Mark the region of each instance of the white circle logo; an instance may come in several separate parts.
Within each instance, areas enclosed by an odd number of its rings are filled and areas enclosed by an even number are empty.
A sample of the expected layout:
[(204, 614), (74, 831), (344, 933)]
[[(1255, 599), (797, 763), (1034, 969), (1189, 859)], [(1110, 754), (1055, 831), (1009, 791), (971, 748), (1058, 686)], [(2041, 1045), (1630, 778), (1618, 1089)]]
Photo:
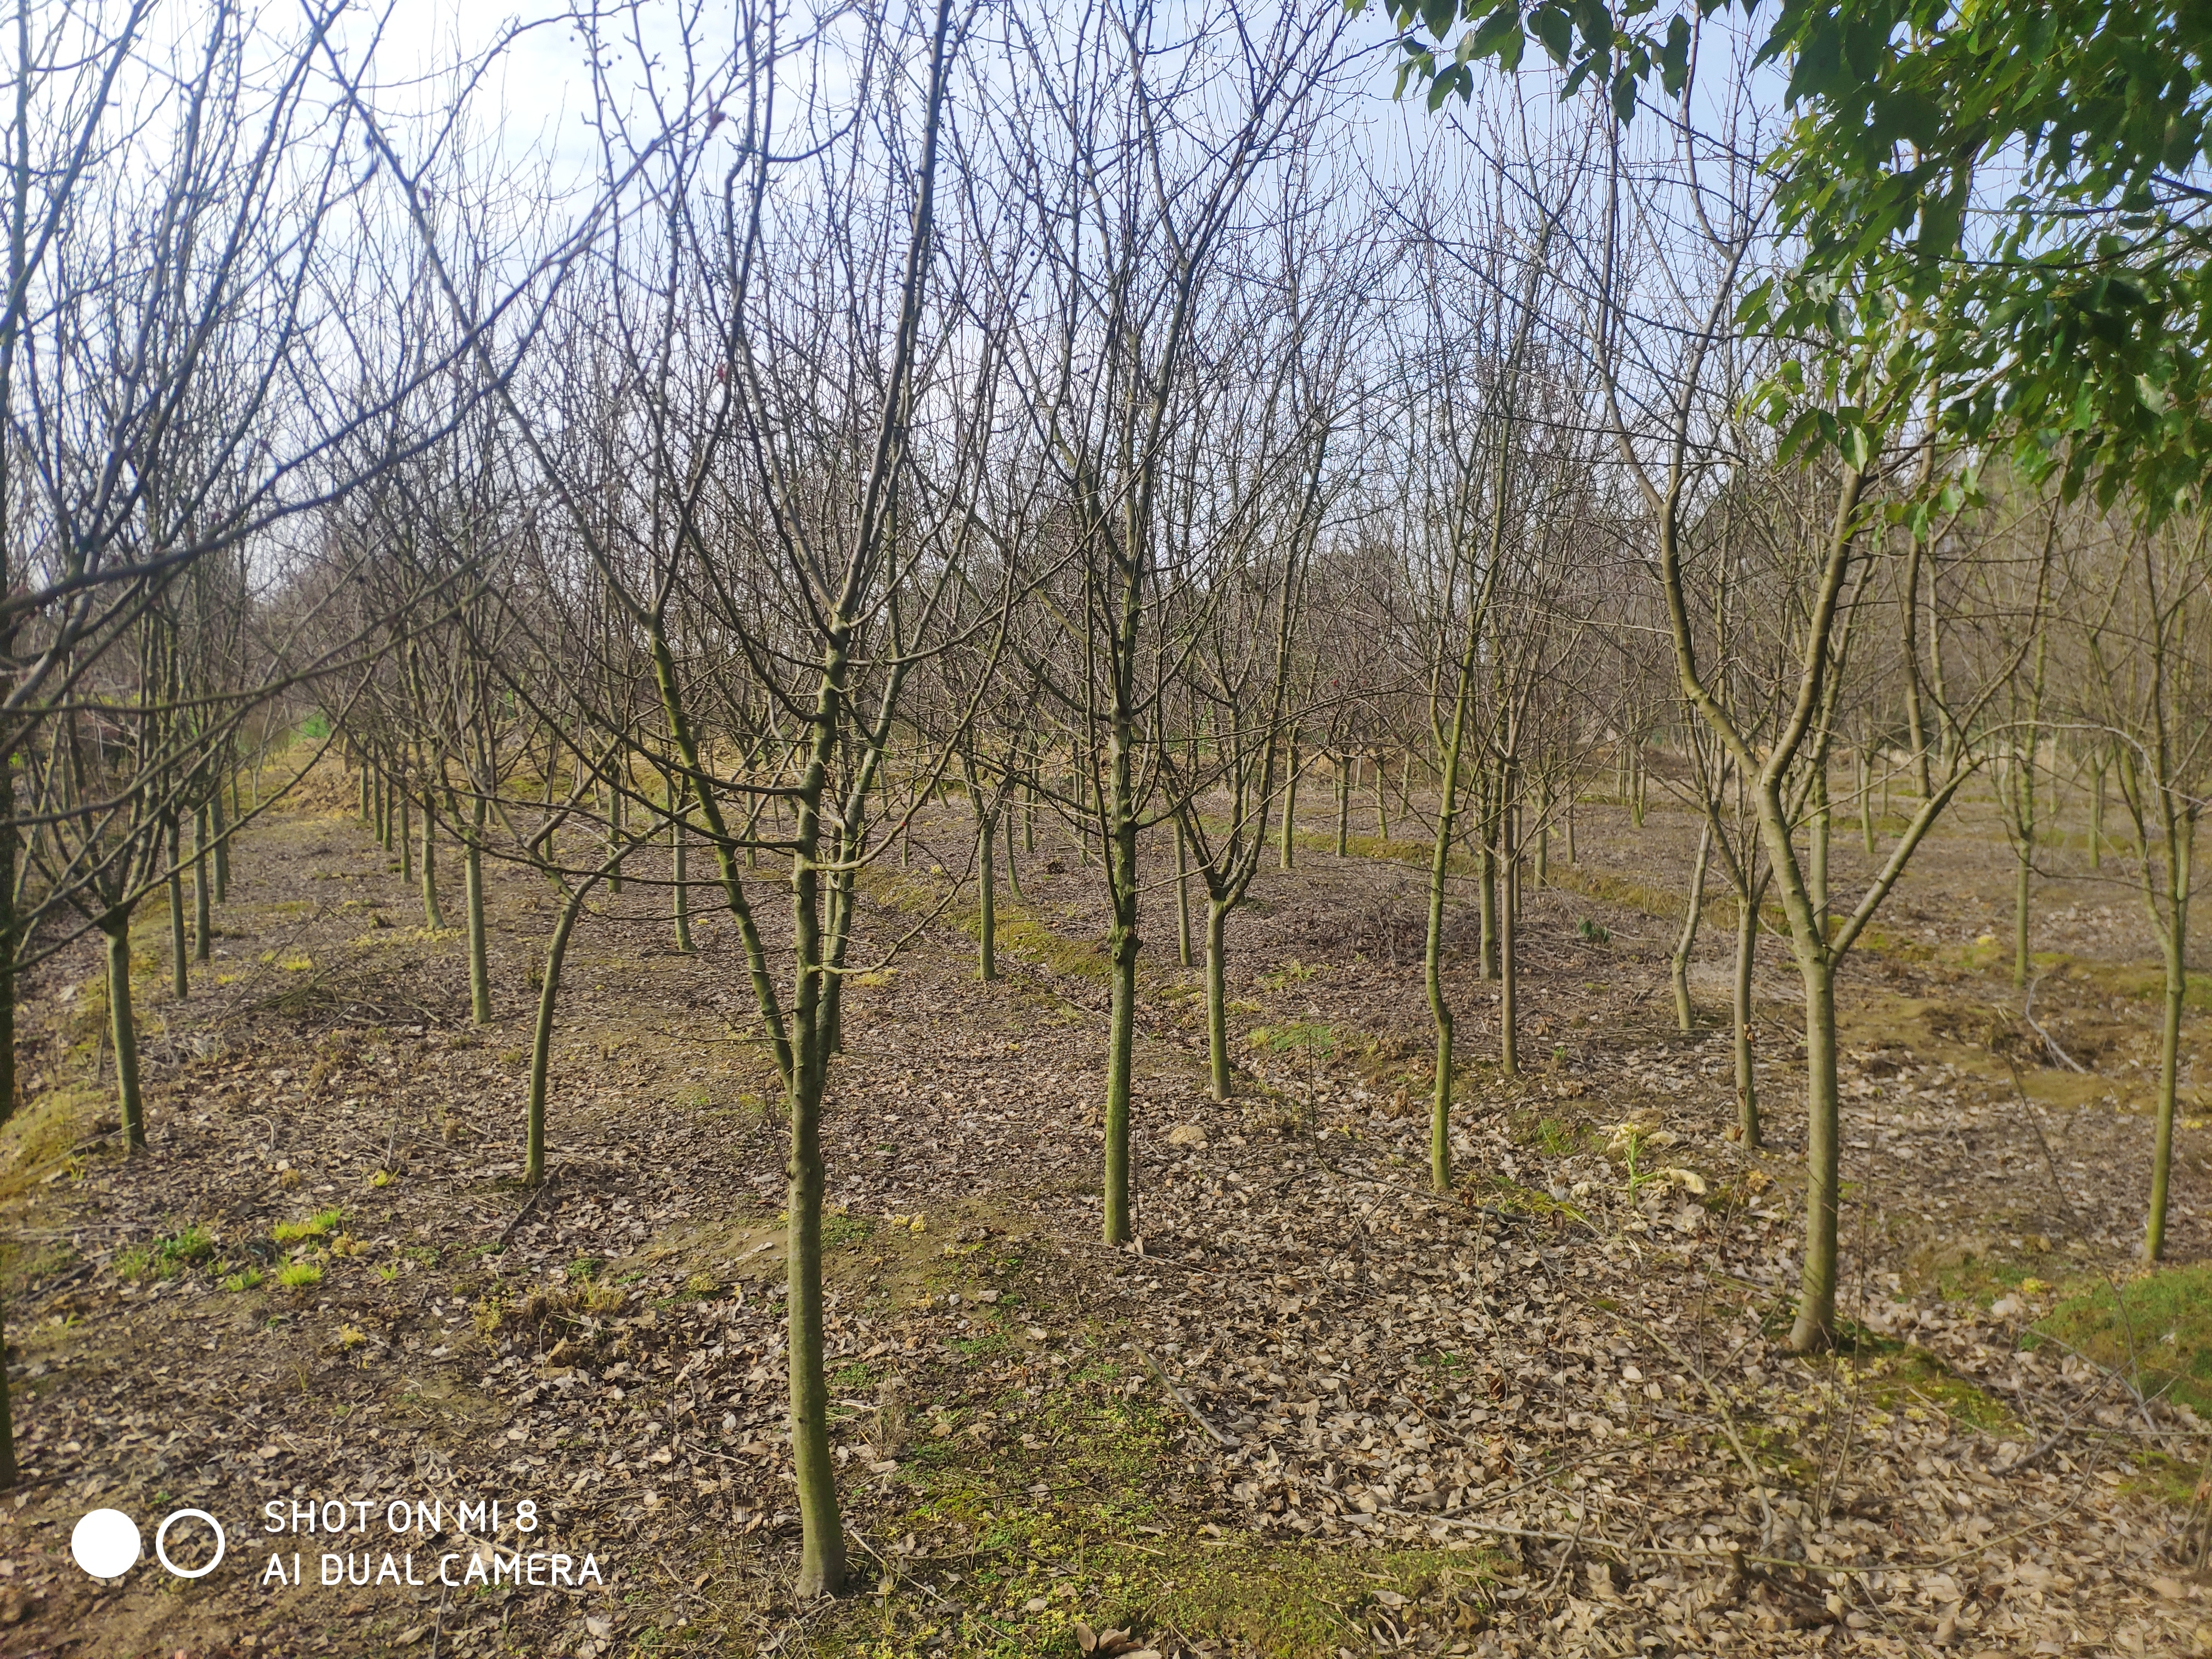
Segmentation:
[(101, 1508), (83, 1515), (73, 1528), (70, 1544), (72, 1556), (82, 1569), (94, 1577), (114, 1578), (125, 1575), (136, 1563), (142, 1551), (142, 1535), (131, 1516), (115, 1509)]
[[(161, 1565), (176, 1577), (187, 1579), (197, 1579), (212, 1571), (223, 1559), (227, 1542), (222, 1528), (211, 1515), (196, 1509), (186, 1509), (173, 1512), (163, 1520), (157, 1531), (154, 1551)], [(204, 1522), (215, 1532), (216, 1547), (214, 1556), (203, 1566), (189, 1570), (178, 1566), (167, 1557), (164, 1547), (167, 1533), (177, 1520), (192, 1517)], [(135, 1548), (136, 1527), (132, 1530)]]

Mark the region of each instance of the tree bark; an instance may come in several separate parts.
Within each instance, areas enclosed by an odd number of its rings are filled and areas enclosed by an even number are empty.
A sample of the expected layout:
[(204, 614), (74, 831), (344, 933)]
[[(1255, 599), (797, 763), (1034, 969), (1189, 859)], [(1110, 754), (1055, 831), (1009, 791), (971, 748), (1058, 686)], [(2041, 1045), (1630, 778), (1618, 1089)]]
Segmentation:
[(127, 910), (110, 911), (100, 925), (106, 939), (107, 987), (111, 1017), (111, 1037), (115, 1050), (119, 1110), (127, 1146), (135, 1152), (146, 1145), (138, 1071), (138, 1057), (131, 996), (130, 919)]
[(435, 816), (427, 797), (421, 823), (420, 866), (420, 886), (426, 929), (442, 930), (446, 925), (437, 893), (434, 835)]
[(203, 804), (194, 814), (194, 957), (204, 963), (210, 959), (212, 931), (210, 878), (210, 807)]
[(688, 875), (688, 841), (685, 821), (685, 797), (689, 785), (671, 782), (669, 823), (672, 866), (672, 908), (676, 951), (690, 955), (696, 950), (691, 935)]
[(1226, 1021), (1225, 975), (1225, 924), (1230, 906), (1225, 901), (1212, 900), (1206, 908), (1205, 964), (1210, 1090), (1212, 1098), (1219, 1103), (1230, 1099), (1232, 1085)]
[(995, 951), (996, 912), (994, 868), (997, 828), (994, 817), (987, 812), (980, 813), (977, 845), (979, 896), (977, 978), (984, 981), (994, 981), (998, 976)]
[(482, 842), (489, 805), (481, 796), (471, 805), (471, 827), (464, 844), (465, 896), (472, 1019), (478, 1025), (491, 1024), (493, 1014), (489, 977), (487, 935), (483, 874)]
[(1679, 1030), (1686, 1036), (1695, 1030), (1694, 1013), (1689, 991), (1687, 969), (1702, 916), (1703, 897), (1710, 857), (1712, 827), (1709, 816), (1701, 827), (1691, 877), (1685, 920), (1670, 960), (1670, 972)]
[(1799, 1303), (1790, 1345), (1796, 1352), (1814, 1352), (1832, 1345), (1838, 1258), (1840, 1133), (1832, 965), (1825, 952), (1801, 948), (1798, 956), (1804, 993), (1808, 1102), (1807, 1230)]
[(180, 818), (173, 813), (168, 817), (165, 836), (169, 866), (165, 884), (168, 903), (172, 959), (172, 987), (173, 997), (180, 1000), (189, 998), (189, 951), (182, 877), (182, 833)]
[(1185, 969), (1194, 964), (1193, 951), (1188, 860), (1188, 836), (1182, 822), (1178, 819), (1175, 831), (1176, 872), (1176, 886), (1178, 929), (1178, 963)]
[(1739, 1136), (1747, 1149), (1758, 1149), (1762, 1142), (1754, 1065), (1753, 1025), (1753, 989), (1759, 918), (1759, 901), (1765, 884), (1763, 879), (1753, 883), (1748, 896), (1740, 896), (1732, 1006), (1732, 1035)]
[(2154, 1262), (2163, 1257), (2179, 1059), (2179, 1042), (2186, 993), (2186, 949), (2188, 898), (2191, 872), (2195, 817), (2181, 813), (2172, 859), (2172, 889), (2167, 900), (2168, 924), (2161, 930), (2165, 972), (2165, 992), (2160, 1034), (2160, 1066), (2154, 1133), (2152, 1182), (2145, 1230), (2144, 1256)]

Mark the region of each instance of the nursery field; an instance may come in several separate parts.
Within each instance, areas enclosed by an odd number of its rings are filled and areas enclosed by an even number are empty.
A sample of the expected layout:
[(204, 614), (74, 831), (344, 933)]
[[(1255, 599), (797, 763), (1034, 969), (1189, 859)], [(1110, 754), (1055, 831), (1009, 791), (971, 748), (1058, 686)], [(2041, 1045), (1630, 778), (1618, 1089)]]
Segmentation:
[[(674, 948), (665, 857), (592, 902), (571, 948), (553, 1037), (546, 1182), (522, 1186), (525, 1070), (552, 895), (528, 870), (487, 866), (494, 1019), (471, 1021), (465, 953), (329, 781), (241, 836), (210, 956), (177, 1000), (157, 906), (134, 942), (149, 1145), (127, 1156), (118, 1127), (96, 954), (58, 957), (21, 988), (25, 1108), (1, 1134), (9, 1364), (23, 1482), (0, 1503), (0, 1650), (14, 1656), (937, 1654), (2142, 1654), (2212, 1651), (2204, 1589), (2212, 1321), (2207, 1106), (2185, 1088), (2165, 1267), (2138, 1265), (2157, 1054), (2153, 943), (2124, 872), (2057, 836), (2042, 859), (2032, 1018), (2009, 983), (2010, 855), (1982, 802), (1947, 820), (1844, 972), (1843, 1340), (1831, 1355), (1784, 1350), (1803, 1228), (1802, 1031), (1784, 941), (1767, 940), (1753, 981), (1764, 1147), (1740, 1145), (1728, 1021), (1733, 912), (1717, 905), (1693, 953), (1694, 1032), (1676, 1030), (1667, 967), (1682, 902), (1643, 872), (1686, 866), (1694, 820), (1588, 800), (1522, 902), (1521, 1074), (1492, 1063), (1495, 1007), (1454, 893), (1446, 982), (1462, 1018), (1454, 1190), (1429, 1190), (1423, 872), (1359, 817), (1341, 857), (1322, 801), (1285, 872), (1271, 852), (1227, 939), (1238, 1073), (1228, 1103), (1207, 1097), (1200, 971), (1178, 964), (1173, 880), (1147, 881), (1134, 1081), (1133, 1243), (1099, 1242), (1106, 921), (1096, 864), (1045, 823), (999, 901), (1000, 978), (979, 981), (963, 871), (974, 821), (956, 798), (863, 878), (842, 1042), (827, 1092), (826, 1329), (837, 1473), (855, 1582), (842, 1599), (797, 1596), (782, 1292), (785, 1121), (727, 916), (696, 904), (692, 953)], [(137, 1518), (204, 1510), (227, 1540), (215, 1571), (94, 1580), (70, 1561), (71, 1527), (99, 1506)], [(189, 1516), (167, 1534), (179, 1566), (206, 1561), (213, 1535)], [(2192, 985), (2183, 1047), (2212, 1042)], [(1864, 855), (1838, 831), (1838, 879)]]

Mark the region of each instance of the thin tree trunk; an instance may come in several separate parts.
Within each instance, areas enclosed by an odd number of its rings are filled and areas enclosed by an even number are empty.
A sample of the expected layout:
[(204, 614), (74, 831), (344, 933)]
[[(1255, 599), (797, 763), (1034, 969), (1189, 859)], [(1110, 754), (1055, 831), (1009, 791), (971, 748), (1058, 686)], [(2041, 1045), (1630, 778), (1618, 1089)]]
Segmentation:
[(978, 979), (988, 982), (998, 977), (995, 951), (996, 908), (994, 857), (998, 830), (994, 817), (986, 813), (981, 816), (977, 837), (979, 895), (978, 942)]
[(1478, 854), (1478, 895), (1480, 928), (1478, 957), (1478, 978), (1486, 981), (1495, 980), (1497, 973), (1498, 909), (1498, 858), (1493, 841), (1495, 824), (1488, 821), (1486, 811)]
[(1858, 761), (1860, 774), (1858, 794), (1863, 851), (1869, 860), (1875, 855), (1877, 846), (1872, 802), (1874, 768), (1871, 750), (1861, 750)]
[(106, 939), (107, 986), (111, 1016), (111, 1036), (116, 1055), (119, 1110), (127, 1145), (131, 1149), (143, 1149), (146, 1144), (138, 1073), (138, 1057), (131, 996), (130, 919), (127, 911), (112, 912), (101, 924)]
[(1499, 1057), (1502, 1073), (1508, 1078), (1517, 1076), (1517, 922), (1520, 850), (1517, 842), (1517, 809), (1508, 805), (1500, 815), (1504, 893), (1499, 908)]
[(1384, 758), (1378, 755), (1376, 760), (1375, 800), (1378, 840), (1386, 842), (1389, 837), (1388, 769)]
[(1193, 965), (1193, 950), (1188, 843), (1186, 831), (1179, 818), (1175, 829), (1176, 878), (1176, 885), (1178, 931), (1178, 964), (1186, 968)]
[(212, 896), (210, 890), (210, 843), (211, 839), (209, 806), (204, 804), (194, 812), (194, 957), (202, 963), (211, 959), (212, 915)]
[(2165, 993), (2160, 1035), (2160, 1066), (2154, 1134), (2152, 1180), (2144, 1242), (2144, 1258), (2154, 1261), (2163, 1257), (2179, 1059), (2179, 1042), (2186, 991), (2186, 948), (2189, 891), (2193, 859), (2194, 817), (2185, 813), (2171, 832), (2171, 889), (2167, 900), (2167, 925), (2161, 929), (2165, 972)]
[[(1139, 870), (1133, 769), (1138, 734), (1133, 719), (1123, 708), (1115, 708), (1110, 736), (1110, 810), (1102, 820), (1102, 858), (1110, 861), (1109, 886), (1113, 917), (1109, 944), (1112, 968), (1112, 994), (1109, 1018), (1102, 1231), (1106, 1243), (1120, 1246), (1134, 1236), (1130, 1199), (1130, 1109), (1137, 963), (1141, 943), (1138, 929)], [(1124, 637), (1135, 638), (1133, 586), (1125, 595)]]
[(1679, 1030), (1686, 1036), (1695, 1030), (1694, 1012), (1690, 996), (1687, 969), (1701, 920), (1712, 831), (1711, 819), (1709, 816), (1701, 826), (1689, 887), (1686, 914), (1669, 963)]
[(180, 1000), (189, 998), (189, 948), (183, 888), (182, 836), (181, 818), (172, 813), (165, 828), (168, 866), (166, 886), (168, 902), (172, 956), (173, 995)]
[(1552, 788), (1548, 778), (1542, 787), (1539, 802), (1539, 823), (1535, 841), (1534, 878), (1536, 886), (1540, 890), (1548, 886), (1548, 852), (1553, 802)]
[(688, 783), (670, 783), (669, 826), (672, 864), (672, 907), (676, 950), (686, 955), (696, 950), (691, 935), (688, 874), (688, 840), (685, 820)]
[(1826, 939), (1829, 918), (1829, 861), (1831, 821), (1826, 758), (1824, 753), (1816, 760), (1813, 781), (1813, 806), (1809, 837), (1808, 877), (1814, 915)]
[(1577, 793), (1569, 794), (1565, 817), (1567, 861), (1570, 866), (1578, 865), (1578, 853), (1576, 831), (1576, 811)]
[[(18, 1106), (15, 1058), (16, 994), (15, 966), (18, 921), (15, 905), (19, 848), (17, 838), (14, 769), (8, 756), (0, 752), (0, 1124), (8, 1121)], [(13, 1479), (13, 1439), (5, 1434), (5, 1420), (0, 1420), (0, 1457), (5, 1457), (3, 1485)], [(0, 1362), (0, 1413), (5, 1410), (5, 1366)], [(0, 1357), (4, 1357), (4, 1341), (0, 1340)]]
[(1336, 776), (1336, 830), (1334, 851), (1340, 858), (1348, 854), (1349, 812), (1352, 785), (1351, 773), (1352, 763), (1348, 757), (1340, 755), (1337, 758)]
[(545, 1120), (551, 1043), (565, 952), (590, 886), (584, 883), (564, 902), (548, 945), (533, 1031), (526, 1115), (526, 1185), (534, 1188), (544, 1181), (545, 1170)]
[(626, 795), (622, 788), (611, 781), (607, 791), (607, 813), (608, 822), (606, 850), (611, 871), (607, 879), (609, 894), (618, 896), (622, 890), (619, 860), (617, 855), (625, 833), (626, 814)]
[[(227, 902), (229, 867), (228, 821), (225, 815), (223, 787), (219, 783), (211, 798), (209, 809), (212, 845), (212, 895), (215, 903)], [(235, 772), (230, 776), (230, 789), (235, 793)]]
[(2106, 795), (2106, 766), (2100, 752), (2094, 769), (2094, 781), (2091, 801), (2090, 843), (2090, 860), (2093, 870), (2101, 870), (2104, 837), (2102, 830)]
[(1205, 964), (1210, 1093), (1215, 1102), (1227, 1101), (1231, 1092), (1231, 1070), (1228, 1046), (1225, 988), (1225, 922), (1230, 906), (1224, 900), (1209, 899), (1205, 923), (1206, 944)]
[(1749, 896), (1740, 896), (1732, 1004), (1732, 1033), (1739, 1137), (1746, 1149), (1758, 1149), (1762, 1143), (1753, 1054), (1753, 974), (1759, 925), (1759, 897), (1765, 886), (1764, 879), (1753, 882)]
[(483, 874), (482, 844), (489, 804), (480, 796), (471, 805), (471, 828), (464, 844), (465, 896), (472, 1019), (478, 1025), (491, 1024), (493, 1013), (489, 976), (487, 933)]
[(1796, 1352), (1818, 1352), (1833, 1341), (1838, 1258), (1840, 1135), (1832, 964), (1822, 955), (1801, 946), (1798, 954), (1804, 993), (1808, 1109), (1808, 1152), (1807, 1232), (1798, 1308), (1789, 1346)]
[(1016, 815), (1010, 798), (1000, 815), (1004, 828), (1004, 856), (1009, 891), (1018, 902), (1025, 902), (1025, 896), (1021, 886), (1016, 850)]
[(442, 931), (446, 925), (437, 893), (434, 832), (435, 817), (427, 797), (422, 817), (420, 852), (420, 887), (426, 928)]
[(411, 799), (402, 790), (398, 794), (398, 836), (401, 855), (401, 872), (403, 881), (412, 881), (415, 872), (413, 834), (411, 827)]
[(1288, 871), (1294, 867), (1297, 811), (1297, 795), (1300, 769), (1297, 742), (1294, 733), (1288, 746), (1287, 770), (1285, 775), (1283, 817), (1279, 830), (1279, 868)]

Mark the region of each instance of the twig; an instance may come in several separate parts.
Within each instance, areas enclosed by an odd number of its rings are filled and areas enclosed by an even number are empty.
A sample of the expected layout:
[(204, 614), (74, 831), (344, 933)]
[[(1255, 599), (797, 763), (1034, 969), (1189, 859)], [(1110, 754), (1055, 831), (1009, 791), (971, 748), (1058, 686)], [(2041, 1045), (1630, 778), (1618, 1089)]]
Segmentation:
[(1242, 1443), (1213, 1426), (1198, 1410), (1195, 1406), (1168, 1376), (1164, 1370), (1143, 1344), (1135, 1343), (1136, 1351), (1144, 1358), (1170, 1395), (1215, 1443), (1224, 1449), (1235, 1449)]
[(494, 1247), (495, 1251), (504, 1249), (514, 1234), (532, 1214), (557, 1178), (557, 1171), (547, 1176), (532, 1193), (530, 1198), (503, 1230)]
[(442, 1634), (442, 1623), (450, 1589), (450, 1585), (441, 1589), (433, 1637), (433, 1644), (428, 1659), (438, 1659)]
[(2034, 1019), (2032, 1012), (2033, 999), (2042, 975), (2039, 975), (2027, 986), (2023, 1001), (2022, 1018), (2041, 1037), (2051, 1055), (2077, 1073), (2089, 1075), (2090, 1071), (2065, 1053), (2048, 1030)]

